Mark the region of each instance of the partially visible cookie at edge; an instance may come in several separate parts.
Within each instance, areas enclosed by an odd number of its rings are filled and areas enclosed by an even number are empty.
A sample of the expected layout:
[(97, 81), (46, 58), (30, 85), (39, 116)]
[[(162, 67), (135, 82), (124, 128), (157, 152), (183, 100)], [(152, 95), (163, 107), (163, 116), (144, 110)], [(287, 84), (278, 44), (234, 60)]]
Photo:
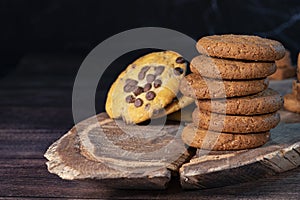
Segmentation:
[(215, 35), (203, 37), (197, 42), (196, 47), (199, 53), (214, 57), (227, 58), (244, 60), (261, 61), (273, 61), (278, 60), (284, 57), (285, 53), (285, 49), (283, 45), (279, 42), (274, 40), (263, 38), (256, 36), (244, 35), (240, 35), (227, 34), (223, 35)]
[(284, 96), (284, 108), (289, 111), (293, 112), (298, 113), (300, 114), (300, 102), (297, 98), (295, 94), (288, 94)]
[(151, 53), (139, 58), (131, 64), (119, 75), (117, 79), (112, 85), (108, 93), (105, 108), (106, 106), (106, 111), (111, 118), (122, 118), (127, 123), (139, 123), (151, 118), (154, 113), (171, 103), (178, 92), (180, 80), (184, 77), (186, 70), (186, 63), (180, 54), (172, 51), (164, 51), (158, 52)]

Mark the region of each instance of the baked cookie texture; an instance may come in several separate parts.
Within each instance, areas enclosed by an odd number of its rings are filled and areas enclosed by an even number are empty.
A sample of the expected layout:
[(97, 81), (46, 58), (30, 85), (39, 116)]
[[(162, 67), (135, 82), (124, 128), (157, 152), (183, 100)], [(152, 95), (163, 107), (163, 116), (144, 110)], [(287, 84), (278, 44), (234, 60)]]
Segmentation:
[(300, 53), (298, 54), (297, 67), (297, 80), (294, 80), (292, 86), (292, 93), (288, 94), (284, 96), (284, 108), (287, 110), (292, 111), (290, 112), (300, 113)]
[(299, 113), (300, 115), (300, 100), (298, 99), (297, 99), (296, 95), (292, 94), (288, 94), (284, 96), (284, 107), (285, 109), (290, 111), (292, 112)]
[(192, 115), (192, 124), (190, 124), (183, 129), (182, 138), (186, 144), (196, 148), (215, 150), (237, 150), (258, 147), (266, 143), (270, 136), (270, 130), (276, 127), (280, 121), (280, 115), (276, 112), (283, 106), (283, 100), (279, 93), (271, 89), (267, 89), (269, 83), (267, 78), (275, 72), (277, 68), (275, 62), (279, 60), (279, 64), (289, 63), (287, 57), (283, 58), (285, 54), (285, 50), (283, 46), (280, 42), (263, 38), (257, 36), (239, 35), (231, 35), (216, 35), (204, 37), (197, 42), (196, 47), (200, 55), (192, 59), (190, 67), (193, 73), (186, 76), (180, 83), (180, 90), (184, 95), (194, 99), (197, 106)]
[[(208, 130), (217, 131), (228, 133), (250, 133), (263, 132), (268, 131), (277, 126), (280, 121), (280, 115), (276, 112), (268, 114), (256, 115), (247, 116), (237, 115), (227, 115), (202, 111), (196, 108), (192, 115), (194, 125), (202, 129)], [(213, 120), (211, 125), (210, 123), (212, 118)]]
[(276, 72), (268, 77), (272, 80), (282, 80), (290, 78), (295, 76), (296, 74), (296, 66), (295, 68), (292, 64), (290, 53), (287, 49), (285, 55), (282, 59), (278, 60), (275, 61), (277, 68)]
[(236, 80), (245, 79), (255, 79), (264, 78), (276, 72), (276, 67), (275, 62), (257, 62), (241, 60), (223, 59), (205, 56), (206, 55), (200, 55), (194, 58), (193, 58), (190, 64), (191, 71), (194, 73), (199, 74), (204, 77), (213, 78), (217, 79), (220, 78), (228, 80), (238, 79)]
[(196, 128), (193, 124), (189, 124), (182, 130), (182, 140), (188, 145), (195, 148), (199, 148), (203, 149), (220, 151), (227, 150), (237, 150), (253, 148), (258, 147), (264, 144), (269, 140), (270, 136), (269, 131), (265, 132), (246, 134), (239, 134), (223, 133), (211, 131), (203, 129)]
[(285, 48), (281, 43), (277, 41), (259, 37), (258, 36), (242, 35), (236, 35), (229, 34), (225, 35), (217, 35), (207, 36), (202, 38), (197, 42), (196, 47), (199, 53), (210, 56), (214, 57), (246, 60), (259, 61), (271, 61), (278, 60), (284, 57), (285, 53)]
[(196, 99), (212, 99), (230, 97), (237, 97), (242, 96), (249, 95), (261, 92), (267, 88), (269, 83), (268, 79), (264, 79), (242, 80), (238, 81), (224, 80), (218, 80), (206, 78), (194, 73), (193, 73), (184, 77), (181, 81), (180, 86), (180, 90), (183, 95)]
[[(107, 115), (112, 118), (122, 118), (127, 123), (139, 123), (147, 120), (171, 103), (176, 96), (179, 90), (179, 83), (184, 76), (186, 71), (187, 64), (180, 54), (172, 51), (165, 51), (161, 52), (154, 52), (141, 57), (128, 66), (118, 77), (116, 81), (112, 85), (107, 95), (106, 108)], [(177, 104), (173, 104), (175, 108), (169, 108), (172, 112), (181, 108)]]
[(280, 94), (276, 91), (270, 88), (269, 88), (261, 92), (253, 95), (241, 97), (223, 99), (207, 100), (197, 100), (196, 103), (199, 110), (201, 110), (218, 113), (224, 114), (235, 115), (254, 115), (265, 114), (275, 112), (280, 109), (283, 105), (283, 99)]
[(290, 51), (286, 50), (285, 53), (284, 57), (280, 59), (275, 61), (275, 63), (278, 68), (283, 68), (288, 66), (292, 66), (291, 55), (290, 56)]

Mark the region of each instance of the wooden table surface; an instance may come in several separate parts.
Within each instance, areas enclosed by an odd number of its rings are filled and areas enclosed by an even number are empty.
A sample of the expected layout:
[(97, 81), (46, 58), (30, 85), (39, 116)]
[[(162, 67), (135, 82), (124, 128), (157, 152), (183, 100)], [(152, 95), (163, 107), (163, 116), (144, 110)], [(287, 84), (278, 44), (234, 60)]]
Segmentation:
[(180, 187), (177, 180), (172, 181), (168, 190), (161, 191), (118, 190), (104, 187), (101, 183), (84, 181), (66, 181), (53, 174), (48, 173), (43, 155), (50, 144), (51, 144), (73, 126), (71, 96), (74, 77), (84, 57), (74, 55), (33, 54), (23, 57), (18, 67), (0, 80), (0, 199), (64, 198), (79, 199), (107, 199), (111, 198), (130, 199), (226, 199), (236, 198), (241, 199), (300, 199), (300, 167), (284, 173), (251, 182), (226, 187), (194, 191), (183, 191)]

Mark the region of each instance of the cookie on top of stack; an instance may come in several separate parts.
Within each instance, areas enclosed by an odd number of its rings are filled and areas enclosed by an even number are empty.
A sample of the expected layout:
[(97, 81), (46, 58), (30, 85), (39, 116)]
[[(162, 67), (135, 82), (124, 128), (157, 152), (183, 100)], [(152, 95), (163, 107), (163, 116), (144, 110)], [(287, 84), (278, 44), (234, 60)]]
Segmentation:
[(186, 76), (181, 82), (180, 87), (180, 91), (186, 96), (194, 98), (197, 106), (193, 113), (193, 123), (189, 124), (183, 129), (182, 136), (183, 141), (190, 146), (197, 148), (216, 150), (238, 150), (258, 147), (264, 144), (269, 140), (270, 134), (270, 129), (274, 128), (280, 122), (280, 117), (277, 111), (282, 107), (283, 101), (278, 92), (268, 88), (268, 81), (267, 77), (276, 71), (275, 61), (280, 59), (285, 55), (285, 50), (282, 44), (276, 41), (255, 36), (239, 35), (215, 35), (201, 38), (197, 43), (196, 47), (200, 55), (194, 58), (191, 62), (191, 69), (192, 73)]

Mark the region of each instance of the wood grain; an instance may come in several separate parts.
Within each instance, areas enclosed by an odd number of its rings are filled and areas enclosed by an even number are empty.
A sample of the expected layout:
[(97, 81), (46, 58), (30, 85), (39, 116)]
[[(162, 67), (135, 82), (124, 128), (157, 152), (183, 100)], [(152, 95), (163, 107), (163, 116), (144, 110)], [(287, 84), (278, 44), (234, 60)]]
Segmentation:
[(162, 127), (159, 125), (126, 125), (123, 121), (110, 119), (106, 113), (101, 113), (96, 116), (87, 119), (77, 124), (70, 131), (49, 147), (45, 155), (48, 160), (47, 165), (50, 172), (59, 175), (61, 178), (69, 180), (87, 180), (91, 179), (98, 180), (113, 187), (127, 189), (127, 188), (142, 189), (165, 189), (168, 183), (171, 179), (171, 172), (175, 175), (181, 165), (193, 156), (195, 152), (194, 149), (188, 149), (180, 139), (180, 133), (183, 126), (176, 122), (173, 123), (169, 122)]

